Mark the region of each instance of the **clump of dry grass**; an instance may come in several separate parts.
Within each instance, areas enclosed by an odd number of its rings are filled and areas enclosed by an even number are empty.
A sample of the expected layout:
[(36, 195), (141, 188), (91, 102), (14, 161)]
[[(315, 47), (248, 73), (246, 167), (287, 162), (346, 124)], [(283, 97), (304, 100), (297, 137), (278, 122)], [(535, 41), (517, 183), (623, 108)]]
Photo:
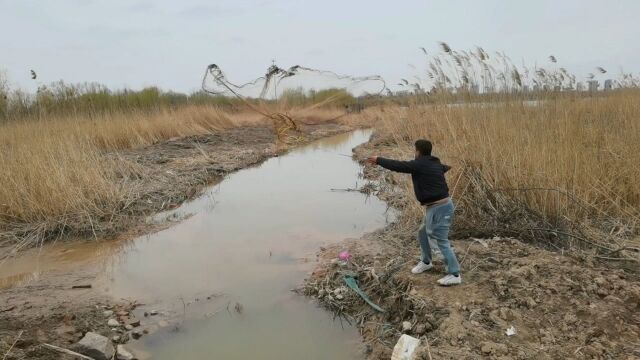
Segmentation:
[[(598, 257), (605, 260), (638, 259), (640, 248), (639, 240), (640, 208), (640, 140), (640, 91), (626, 90), (595, 98), (553, 98), (533, 105), (521, 101), (469, 104), (457, 106), (442, 103), (426, 105), (417, 102), (405, 109), (394, 107), (369, 112), (366, 116), (374, 123), (381, 136), (379, 142), (391, 144), (391, 156), (412, 157), (413, 141), (419, 137), (433, 140), (435, 154), (455, 167), (447, 176), (459, 209), (456, 229), (459, 236), (491, 236), (496, 235), (517, 236), (526, 240), (543, 241), (556, 248), (586, 248)], [(406, 213), (409, 218), (417, 218), (423, 210), (414, 202), (410, 202)], [(408, 192), (412, 192), (406, 178), (398, 178)]]

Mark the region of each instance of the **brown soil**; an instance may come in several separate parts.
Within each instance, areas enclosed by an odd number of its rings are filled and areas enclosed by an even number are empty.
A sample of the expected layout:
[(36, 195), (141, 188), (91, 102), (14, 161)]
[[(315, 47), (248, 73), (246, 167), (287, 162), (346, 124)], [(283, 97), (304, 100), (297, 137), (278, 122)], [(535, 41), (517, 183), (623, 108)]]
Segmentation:
[[(403, 330), (402, 323), (408, 321), (411, 325), (405, 333), (422, 339), (421, 359), (474, 359), (483, 358), (506, 359), (640, 359), (640, 280), (636, 274), (551, 251), (510, 238), (477, 239), (469, 238), (452, 241), (462, 266), (463, 285), (447, 288), (438, 286), (436, 280), (445, 275), (443, 262), (436, 260), (434, 269), (424, 274), (412, 275), (409, 270), (420, 259), (415, 233), (418, 225), (417, 218), (411, 225), (395, 223), (380, 231), (323, 250), (320, 254), (321, 264), (308, 279), (302, 290), (358, 327), (366, 344), (366, 351), (370, 359), (389, 359), (392, 350)], [(401, 211), (406, 202), (405, 193), (394, 188), (388, 173), (369, 167), (364, 175), (377, 181), (380, 197)], [(354, 292), (345, 290), (343, 279), (344, 274), (355, 275), (361, 288), (387, 312), (378, 313), (368, 306)], [(356, 157), (363, 157), (366, 152), (385, 153), (385, 144), (369, 144), (356, 151)], [(348, 248), (353, 257), (349, 264), (341, 265), (334, 260), (339, 251)], [(517, 335), (507, 336), (506, 330), (513, 325)]]
[[(186, 200), (193, 198), (200, 194), (207, 185), (219, 180), (231, 172), (257, 164), (272, 156), (276, 156), (275, 136), (271, 127), (264, 126), (234, 128), (217, 133), (170, 140), (143, 148), (125, 151), (112, 155), (134, 164), (135, 170), (140, 176), (136, 179), (131, 180), (131, 188), (142, 192), (137, 199), (119, 219), (93, 225), (99, 235), (118, 235), (118, 239), (156, 230), (168, 224), (144, 224), (145, 215), (176, 207)], [(103, 284), (95, 284), (97, 267), (89, 263), (70, 269), (46, 273), (26, 284), (0, 290), (0, 354), (8, 359), (59, 359), (70, 358), (43, 347), (41, 343), (48, 343), (65, 348), (70, 348), (88, 331), (97, 332), (109, 337), (115, 335), (106, 324), (104, 310), (111, 309), (116, 313), (120, 311), (132, 311), (137, 305), (135, 301), (109, 299), (102, 290)], [(352, 130), (348, 126), (330, 123), (302, 126), (303, 144), (312, 140)], [(90, 289), (72, 289), (74, 285), (92, 284)], [(93, 239), (94, 232), (80, 232), (88, 239)], [(11, 248), (5, 247), (3, 258), (11, 253)], [(137, 310), (139, 317), (143, 310)]]

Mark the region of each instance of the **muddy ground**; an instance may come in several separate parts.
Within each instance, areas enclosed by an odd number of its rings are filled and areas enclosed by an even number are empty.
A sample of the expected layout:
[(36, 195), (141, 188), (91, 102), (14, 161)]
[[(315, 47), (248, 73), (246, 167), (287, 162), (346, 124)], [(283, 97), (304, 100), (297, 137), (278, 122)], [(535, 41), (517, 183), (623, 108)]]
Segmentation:
[[(109, 337), (120, 336), (119, 342), (127, 342), (130, 332), (121, 327), (115, 332), (106, 324), (108, 319), (116, 317), (122, 325), (142, 319), (141, 328), (157, 328), (157, 317), (146, 318), (141, 314), (149, 310), (132, 299), (111, 299), (104, 295), (101, 284), (94, 284), (98, 269), (90, 263), (72, 269), (41, 274), (34, 280), (8, 288), (0, 289), (0, 354), (4, 360), (15, 359), (71, 359), (75, 358), (46, 349), (42, 344), (47, 343), (70, 349), (89, 330)], [(124, 151), (109, 156), (118, 157), (130, 164), (139, 176), (131, 181), (131, 188), (141, 192), (116, 224), (106, 222), (94, 225), (101, 234), (115, 237), (104, 241), (118, 241), (161, 228), (168, 225), (144, 222), (146, 216), (164, 210), (175, 208), (183, 202), (199, 195), (206, 186), (221, 180), (227, 174), (259, 163), (272, 156), (277, 156), (274, 132), (270, 126), (249, 126), (230, 129), (212, 134), (173, 139), (143, 148)], [(319, 138), (344, 132), (353, 129), (335, 122), (301, 126), (302, 144)], [(93, 240), (93, 232), (84, 234), (87, 241)], [(12, 248), (4, 248), (4, 255), (8, 254)], [(73, 288), (90, 284), (92, 288)], [(105, 312), (113, 311), (112, 316), (105, 316)], [(83, 241), (71, 237), (72, 241)]]
[[(640, 281), (637, 275), (548, 250), (510, 238), (477, 239), (471, 238), (451, 240), (462, 267), (463, 285), (447, 288), (438, 286), (435, 281), (446, 274), (442, 262), (436, 259), (434, 269), (421, 275), (411, 275), (410, 270), (419, 259), (419, 250), (415, 234), (418, 224), (417, 218), (414, 224), (392, 224), (383, 230), (323, 250), (320, 254), (321, 264), (308, 279), (301, 290), (358, 327), (364, 340), (369, 359), (389, 359), (394, 345), (403, 332), (423, 340), (419, 359), (640, 359)], [(401, 211), (406, 202), (405, 193), (393, 187), (388, 172), (369, 167), (364, 176), (379, 183), (379, 196)], [(343, 279), (345, 275), (356, 276), (361, 288), (386, 311), (380, 314), (363, 302), (354, 292), (347, 289)], [(362, 158), (371, 153), (384, 155), (388, 145), (379, 142), (367, 144), (357, 149), (356, 157)], [(335, 260), (339, 251), (346, 249), (354, 256), (346, 266)], [(506, 335), (511, 326), (515, 329), (515, 335)]]

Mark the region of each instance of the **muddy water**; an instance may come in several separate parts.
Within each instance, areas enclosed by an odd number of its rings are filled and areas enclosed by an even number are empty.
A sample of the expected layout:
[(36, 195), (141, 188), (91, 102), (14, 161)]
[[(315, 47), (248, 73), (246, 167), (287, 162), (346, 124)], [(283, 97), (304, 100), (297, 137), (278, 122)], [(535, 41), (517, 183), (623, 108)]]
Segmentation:
[[(209, 189), (205, 195), (169, 213), (161, 214), (155, 218), (184, 217), (184, 221), (166, 230), (116, 245), (66, 245), (45, 248), (38, 256), (38, 271), (25, 271), (34, 260), (27, 257), (16, 260), (10, 268), (14, 272), (0, 276), (6, 282), (27, 281), (43, 271), (63, 269), (70, 264), (100, 260), (104, 275), (96, 284), (115, 297), (135, 299), (146, 304), (137, 315), (143, 319), (143, 326), (151, 333), (128, 345), (156, 359), (362, 359), (357, 330), (338, 321), (304, 297), (292, 293), (290, 289), (301, 283), (316, 261), (318, 247), (362, 234), (384, 225), (387, 219), (386, 206), (379, 200), (356, 192), (330, 191), (359, 187), (360, 166), (347, 156), (353, 147), (368, 140), (369, 131), (357, 131), (317, 141), (278, 158), (273, 158), (256, 167), (237, 172)], [(160, 315), (144, 318), (141, 311), (159, 310)]]

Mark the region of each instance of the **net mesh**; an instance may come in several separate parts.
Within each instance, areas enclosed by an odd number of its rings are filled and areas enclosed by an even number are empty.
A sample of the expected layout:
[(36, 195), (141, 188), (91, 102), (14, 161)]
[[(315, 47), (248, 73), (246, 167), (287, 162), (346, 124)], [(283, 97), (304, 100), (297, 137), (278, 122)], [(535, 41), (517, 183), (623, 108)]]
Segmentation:
[[(269, 67), (264, 75), (245, 83), (236, 83), (231, 81), (217, 64), (212, 64), (207, 67), (202, 80), (202, 90), (212, 95), (238, 98), (250, 109), (264, 116), (272, 121), (278, 151), (285, 149), (289, 146), (306, 140), (300, 132), (298, 121), (290, 115), (288, 109), (291, 105), (286, 103), (296, 95), (304, 99), (303, 108), (310, 109), (328, 105), (342, 98), (347, 94), (357, 102), (357, 99), (364, 96), (379, 95), (388, 90), (384, 79), (378, 75), (358, 77), (338, 74), (332, 71), (314, 69), (298, 65), (285, 69), (281, 68), (274, 64)], [(334, 120), (347, 114), (349, 107), (345, 105), (344, 112), (331, 118), (321, 119), (325, 121)], [(311, 96), (323, 92), (323, 97)]]

